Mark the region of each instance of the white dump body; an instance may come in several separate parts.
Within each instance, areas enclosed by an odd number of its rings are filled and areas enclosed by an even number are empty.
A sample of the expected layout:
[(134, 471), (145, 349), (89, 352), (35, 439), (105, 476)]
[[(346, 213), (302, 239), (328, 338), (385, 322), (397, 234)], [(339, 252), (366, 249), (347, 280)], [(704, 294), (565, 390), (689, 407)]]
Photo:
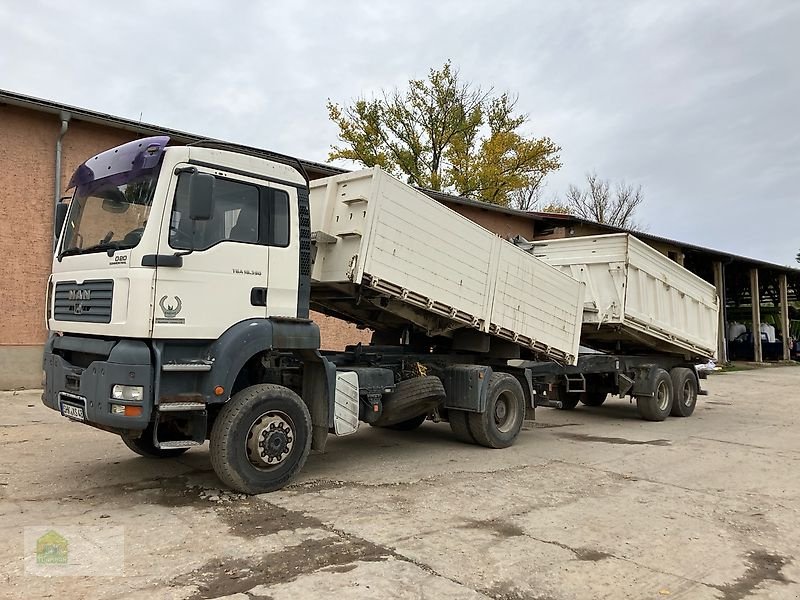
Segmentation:
[(719, 301), (714, 286), (689, 271), (632, 235), (618, 234), (579, 237), (534, 243), (531, 251), (536, 256), (586, 284), (586, 301), (583, 317), (582, 342), (590, 346), (611, 347), (620, 342), (622, 349), (643, 346), (662, 352), (705, 359), (714, 357), (717, 346)]
[[(376, 307), (428, 329), (428, 333), (448, 335), (459, 329), (470, 328), (510, 341), (556, 359), (573, 364), (578, 352), (584, 289), (579, 282), (386, 173), (376, 168), (313, 181), (310, 185), (311, 227), (317, 248), (312, 273), (312, 305), (369, 326)], [(349, 289), (354, 298), (349, 302), (338, 296)]]

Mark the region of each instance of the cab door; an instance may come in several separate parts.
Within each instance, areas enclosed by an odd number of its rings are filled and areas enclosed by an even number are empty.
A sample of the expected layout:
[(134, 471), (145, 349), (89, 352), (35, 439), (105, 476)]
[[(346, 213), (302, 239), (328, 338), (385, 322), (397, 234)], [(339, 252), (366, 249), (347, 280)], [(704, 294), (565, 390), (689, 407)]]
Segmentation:
[(289, 317), (307, 316), (298, 305), (298, 290), (303, 269), (300, 263), (300, 235), (310, 236), (310, 220), (306, 225), (304, 232), (299, 224), (300, 218), (298, 207), (298, 188), (270, 181), (267, 200), (262, 207), (267, 214), (266, 225), (268, 230), (265, 236), (266, 243), (270, 246), (267, 291), (267, 315)]
[[(164, 211), (158, 257), (168, 257), (157, 262), (153, 313), (153, 338), (216, 339), (227, 329), (240, 321), (267, 316), (267, 287), (270, 259), (265, 208), (270, 195), (268, 188), (260, 180), (218, 169), (180, 165), (174, 171), (168, 193), (171, 200)], [(196, 170), (214, 176), (212, 217), (205, 221), (189, 220), (189, 188), (191, 172)], [(169, 260), (177, 253), (182, 255), (180, 259)]]

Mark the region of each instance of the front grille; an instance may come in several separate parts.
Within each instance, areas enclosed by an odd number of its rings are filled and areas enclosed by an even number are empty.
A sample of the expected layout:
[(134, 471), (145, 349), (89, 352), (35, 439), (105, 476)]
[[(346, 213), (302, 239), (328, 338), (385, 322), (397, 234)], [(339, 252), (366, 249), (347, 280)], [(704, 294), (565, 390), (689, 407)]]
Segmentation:
[(53, 313), (54, 319), (62, 321), (74, 321), (96, 323), (107, 323), (111, 322), (113, 288), (113, 280), (109, 279), (102, 280), (88, 280), (81, 284), (74, 281), (64, 281), (56, 283)]

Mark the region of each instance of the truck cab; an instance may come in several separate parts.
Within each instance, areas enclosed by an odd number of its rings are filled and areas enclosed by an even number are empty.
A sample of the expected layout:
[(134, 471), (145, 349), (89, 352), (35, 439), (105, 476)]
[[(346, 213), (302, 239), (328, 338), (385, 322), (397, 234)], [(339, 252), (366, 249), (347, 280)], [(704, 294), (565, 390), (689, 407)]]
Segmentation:
[(94, 156), (78, 168), (68, 186), (74, 190), (55, 251), (48, 287), (47, 322), (50, 333), (44, 356), (44, 404), (73, 419), (120, 434), (132, 449), (149, 456), (173, 456), (205, 441), (209, 412), (246, 384), (245, 363), (261, 350), (281, 351), (317, 353), (320, 329), (308, 319), (310, 248), (307, 182), (297, 169), (271, 160), (213, 147), (169, 147), (167, 136), (137, 140)]

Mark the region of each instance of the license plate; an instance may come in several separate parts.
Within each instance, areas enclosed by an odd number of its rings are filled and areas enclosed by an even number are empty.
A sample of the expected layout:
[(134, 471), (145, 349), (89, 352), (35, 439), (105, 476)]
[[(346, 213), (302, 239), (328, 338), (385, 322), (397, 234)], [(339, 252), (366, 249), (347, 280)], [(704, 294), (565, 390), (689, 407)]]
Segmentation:
[(65, 402), (62, 402), (61, 409), (62, 415), (70, 419), (78, 421), (85, 421), (85, 411), (84, 407), (79, 405)]

